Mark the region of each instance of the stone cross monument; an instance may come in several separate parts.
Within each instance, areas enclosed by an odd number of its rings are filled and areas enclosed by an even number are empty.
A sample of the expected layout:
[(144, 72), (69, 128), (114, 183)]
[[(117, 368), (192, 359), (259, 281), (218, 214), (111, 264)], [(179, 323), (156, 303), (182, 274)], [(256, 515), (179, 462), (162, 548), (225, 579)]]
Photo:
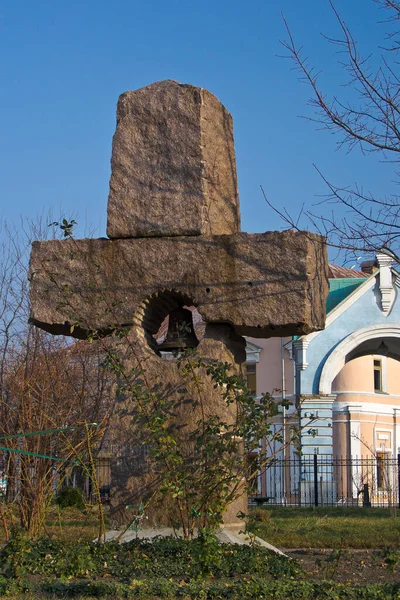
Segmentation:
[[(245, 359), (245, 344), (242, 336), (264, 337), (306, 334), (324, 327), (326, 298), (328, 289), (326, 252), (323, 239), (313, 233), (292, 231), (251, 234), (241, 232), (232, 120), (229, 113), (213, 94), (204, 89), (171, 81), (164, 81), (120, 95), (117, 110), (117, 126), (113, 141), (107, 232), (108, 238), (33, 242), (30, 267), (32, 323), (52, 333), (86, 338), (94, 331), (106, 336), (117, 326), (130, 329), (130, 338), (135, 344), (136, 359), (146, 358), (146, 374), (153, 381), (168, 382), (175, 392), (179, 387), (179, 373), (173, 360), (164, 360), (154, 337), (166, 316), (183, 306), (196, 307), (206, 324), (205, 334), (198, 344), (199, 353), (241, 366)], [(190, 430), (197, 417), (177, 400), (176, 420), (181, 426), (183, 438)], [(127, 473), (120, 474), (121, 504), (128, 499), (125, 493), (133, 493), (134, 483)], [(236, 513), (247, 504), (244, 498), (237, 500), (225, 516), (225, 522), (234, 522)], [(216, 403), (222, 403), (211, 387), (207, 391), (208, 411), (215, 410)], [(226, 406), (217, 408), (224, 414)]]

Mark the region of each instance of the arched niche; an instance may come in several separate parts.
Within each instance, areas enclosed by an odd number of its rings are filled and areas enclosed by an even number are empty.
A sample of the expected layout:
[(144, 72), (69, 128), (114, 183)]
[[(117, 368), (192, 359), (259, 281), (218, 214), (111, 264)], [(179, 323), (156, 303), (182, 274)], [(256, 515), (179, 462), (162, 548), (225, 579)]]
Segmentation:
[[(379, 340), (379, 342), (386, 340), (386, 344), (392, 355), (400, 355), (400, 325), (393, 324), (381, 325), (370, 326), (360, 329), (346, 337), (332, 352), (329, 356), (324, 365), (321, 373), (319, 385), (319, 393), (325, 395), (331, 394), (332, 388), (332, 382), (348, 360), (367, 353), (375, 353), (379, 347), (379, 343), (375, 348), (374, 340)], [(394, 340), (399, 340), (397, 344), (393, 344)]]

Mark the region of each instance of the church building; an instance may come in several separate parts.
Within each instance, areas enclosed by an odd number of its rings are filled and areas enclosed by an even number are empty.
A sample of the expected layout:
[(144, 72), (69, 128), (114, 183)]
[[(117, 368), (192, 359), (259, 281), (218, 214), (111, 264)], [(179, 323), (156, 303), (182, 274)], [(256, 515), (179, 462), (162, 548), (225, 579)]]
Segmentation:
[[(273, 427), (283, 429), (283, 442), (270, 445), (268, 439), (262, 442), (259, 455), (271, 458), (266, 469), (261, 468), (257, 491), (272, 502), (314, 503), (318, 494), (320, 503), (354, 502), (358, 500), (368, 483), (368, 493), (373, 503), (389, 491), (398, 494), (395, 469), (400, 448), (400, 303), (398, 299), (400, 275), (394, 268), (392, 259), (384, 253), (376, 255), (376, 260), (362, 263), (360, 271), (331, 265), (329, 273), (330, 292), (328, 298), (325, 330), (294, 338), (260, 340), (247, 338), (247, 374), (250, 387), (258, 395), (268, 391), (278, 398), (285, 397), (291, 402), (290, 408), (282, 411)], [(293, 438), (294, 428), (298, 434)]]

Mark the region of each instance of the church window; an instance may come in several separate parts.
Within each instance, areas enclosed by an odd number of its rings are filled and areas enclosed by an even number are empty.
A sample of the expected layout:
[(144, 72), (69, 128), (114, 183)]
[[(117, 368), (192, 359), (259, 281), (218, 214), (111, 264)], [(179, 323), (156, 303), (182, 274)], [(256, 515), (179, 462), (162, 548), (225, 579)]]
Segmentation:
[(380, 359), (374, 359), (373, 363), (374, 365), (374, 391), (377, 392), (382, 392), (383, 390), (382, 364), (382, 360)]
[(248, 389), (249, 393), (255, 396), (257, 394), (256, 381), (256, 363), (246, 363), (246, 376)]

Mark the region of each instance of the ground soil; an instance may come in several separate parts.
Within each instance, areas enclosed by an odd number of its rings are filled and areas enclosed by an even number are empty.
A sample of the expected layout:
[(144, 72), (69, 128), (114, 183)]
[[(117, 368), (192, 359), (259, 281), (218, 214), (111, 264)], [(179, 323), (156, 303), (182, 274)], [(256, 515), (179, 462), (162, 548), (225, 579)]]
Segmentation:
[(292, 549), (284, 551), (287, 555), (297, 560), (306, 573), (313, 579), (327, 579), (339, 582), (349, 582), (363, 584), (389, 582), (400, 582), (400, 566), (396, 564), (392, 570), (386, 564), (381, 550), (349, 549), (338, 550), (320, 549)]

